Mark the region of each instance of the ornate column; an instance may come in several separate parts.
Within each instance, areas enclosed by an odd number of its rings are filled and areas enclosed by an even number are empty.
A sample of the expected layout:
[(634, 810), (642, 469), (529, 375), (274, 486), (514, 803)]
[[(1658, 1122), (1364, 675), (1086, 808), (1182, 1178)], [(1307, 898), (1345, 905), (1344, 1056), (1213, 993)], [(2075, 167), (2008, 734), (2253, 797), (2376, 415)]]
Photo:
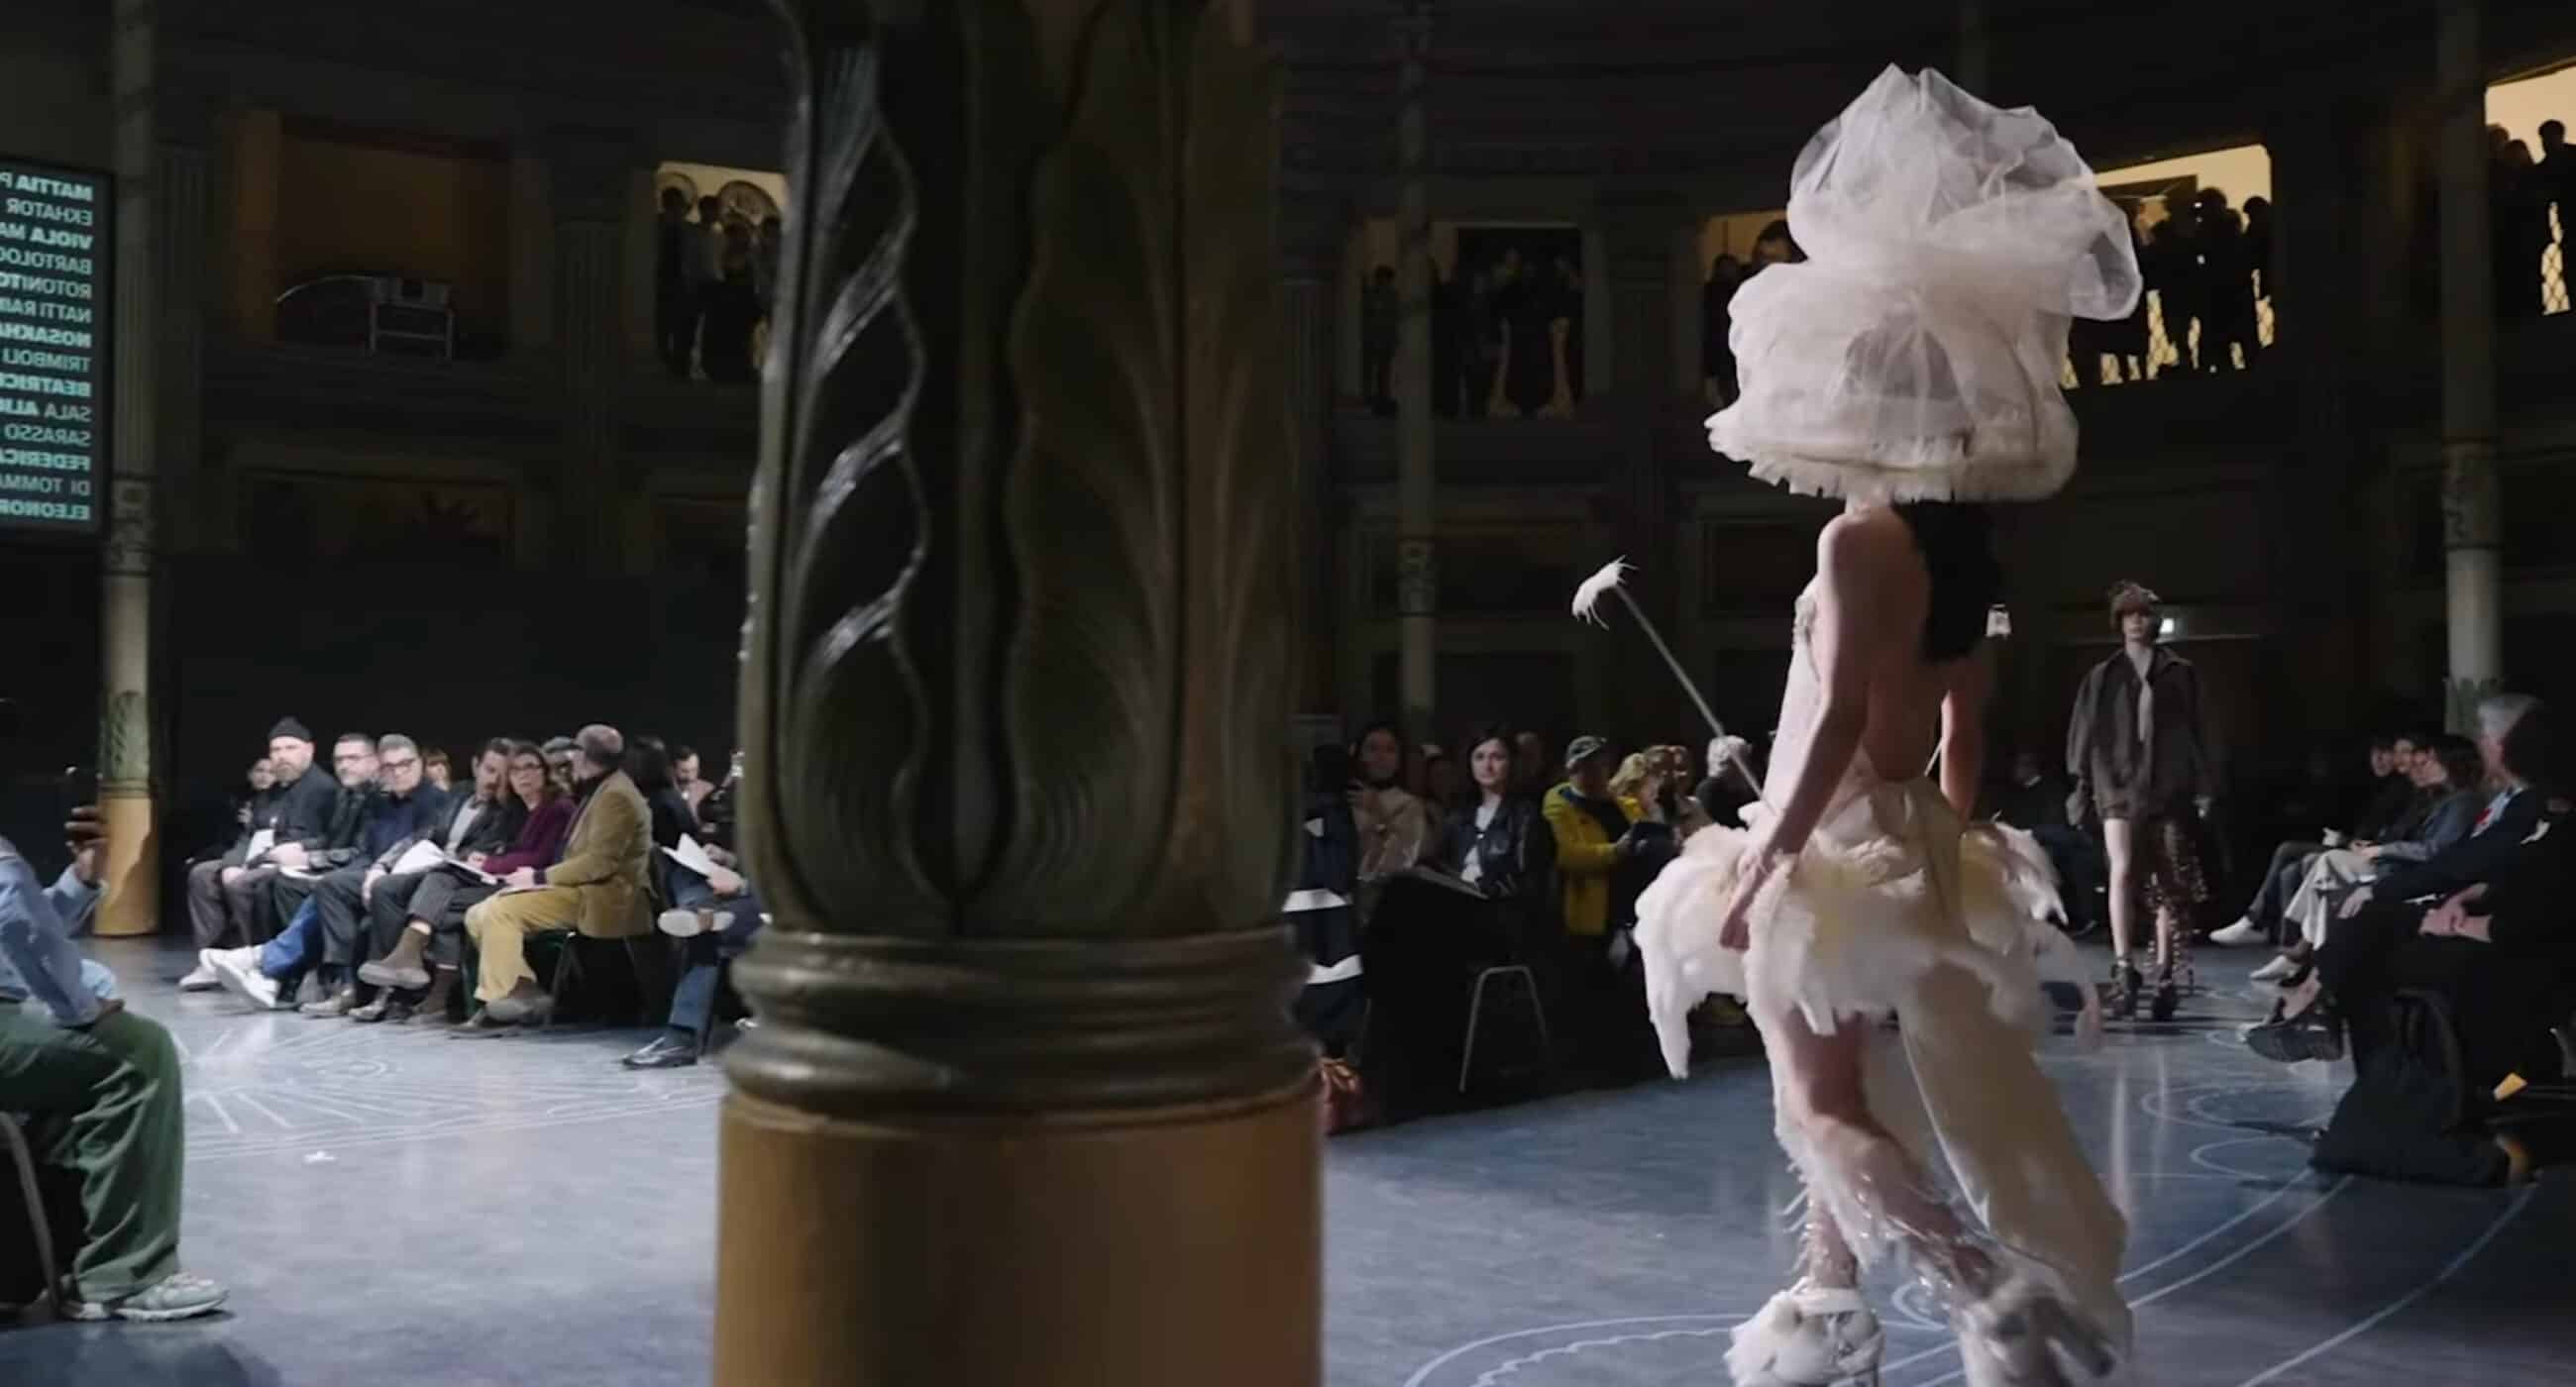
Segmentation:
[(1395, 371), (1398, 423), (1398, 597), (1402, 720), (1411, 737), (1428, 737), (1436, 716), (1437, 516), (1431, 385), (1432, 274), (1427, 185), (1428, 144), (1424, 91), (1433, 15), (1431, 0), (1405, 0), (1396, 27), (1402, 53), (1398, 92), (1399, 243), (1397, 274), (1400, 318)]
[(1957, 85), (1982, 98), (1992, 99), (1988, 90), (1991, 74), (1990, 49), (1986, 0), (1959, 0), (1959, 29), (1955, 71), (1951, 74)]
[(1336, 495), (1327, 441), (1331, 399), (1331, 298), (1340, 248), (1337, 234), (1347, 223), (1347, 207), (1336, 202), (1283, 210), (1281, 259), (1283, 379), (1295, 434), (1297, 459), (1298, 578), (1305, 649), (1300, 652), (1296, 704), (1303, 713), (1328, 714), (1336, 708), (1336, 534), (1330, 520)]
[(552, 552), (566, 567), (597, 574), (613, 571), (622, 563), (622, 508), (633, 500), (619, 472), (622, 385), (627, 306), (625, 294), (625, 225), (636, 153), (623, 132), (566, 129), (551, 132), (546, 180), (552, 209), (554, 354), (561, 364), (564, 409), (564, 447), (553, 478)]
[(116, 190), (114, 260), (115, 379), (110, 436), (108, 528), (102, 554), (100, 805), (112, 838), (96, 929), (106, 935), (147, 934), (159, 926), (157, 812), (152, 773), (151, 667), (160, 336), (156, 279), (156, 154), (154, 107), (157, 7), (152, 0), (116, 0), (110, 35), (110, 72), (114, 105)]
[(509, 164), (510, 205), (508, 230), (510, 267), (508, 351), (514, 356), (540, 351), (553, 344), (555, 300), (554, 286), (554, 215), (549, 164), (540, 152), (522, 149), (513, 152)]
[(2501, 671), (2500, 521), (2496, 459), (2495, 314), (2481, 44), (2478, 0), (2461, 0), (2439, 7), (2436, 100), (2441, 124), (2438, 143), (2443, 431), (2443, 505), (2445, 528), (2449, 671), (2446, 687), (2449, 726), (2456, 731), (2471, 731), (2477, 699), (2499, 687)]
[(1310, 1387), (1319, 1382), (1319, 1141), (1312, 1051), (1284, 1011), (1306, 971), (1276, 923), (1292, 836), (1293, 427), (1283, 408), (1274, 234), (1276, 80), (1242, 3), (1183, 0), (786, 2), (795, 88), (786, 169), (795, 190), (764, 397), (741, 703), (749, 873), (777, 919), (737, 973), (764, 1024), (733, 1050), (723, 1127), (716, 1380), (731, 1385), (952, 1383), (955, 1387)]
[[(1688, 209), (1680, 198), (1649, 194), (1602, 201), (1597, 207), (1616, 328), (1611, 401), (1618, 427), (1618, 467), (1604, 500), (1620, 553), (1640, 571), (1632, 592), (1663, 632), (1680, 633), (1684, 596), (1694, 588), (1698, 576), (1680, 571), (1679, 526), (1685, 522), (1674, 491), (1674, 459), (1664, 453), (1670, 426), (1706, 413), (1678, 382), (1673, 356), (1678, 308), (1674, 287), (1681, 278)], [(1616, 623), (1623, 703), (1611, 713), (1617, 725), (1671, 730), (1694, 729), (1700, 720), (1643, 633)]]

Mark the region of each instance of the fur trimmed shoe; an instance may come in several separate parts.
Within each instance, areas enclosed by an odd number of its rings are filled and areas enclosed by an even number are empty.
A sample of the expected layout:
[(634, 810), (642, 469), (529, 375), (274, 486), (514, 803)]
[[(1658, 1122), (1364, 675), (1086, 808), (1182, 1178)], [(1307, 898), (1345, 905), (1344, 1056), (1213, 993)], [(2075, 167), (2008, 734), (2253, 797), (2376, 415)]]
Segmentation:
[(1761, 1311), (1734, 1329), (1726, 1361), (1736, 1387), (1877, 1387), (1885, 1331), (1856, 1289), (1816, 1287), (1802, 1283), (1774, 1296)]
[(2017, 1276), (1954, 1315), (1968, 1387), (2072, 1387), (2106, 1378), (2117, 1366), (2118, 1357), (2108, 1336), (2065, 1301), (2030, 1279)]

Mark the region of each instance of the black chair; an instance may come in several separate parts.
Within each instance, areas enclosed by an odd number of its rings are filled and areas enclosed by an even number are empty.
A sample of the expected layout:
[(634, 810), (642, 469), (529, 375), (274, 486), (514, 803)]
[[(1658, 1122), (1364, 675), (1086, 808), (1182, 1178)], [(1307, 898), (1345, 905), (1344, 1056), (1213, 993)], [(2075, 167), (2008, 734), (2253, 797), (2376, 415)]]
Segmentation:
[(35, 1157), (22, 1129), (22, 1120), (14, 1113), (0, 1112), (0, 1145), (7, 1148), (16, 1171), (18, 1188), (30, 1229), (38, 1269), (43, 1281), (37, 1300), (19, 1309), (18, 1316), (25, 1323), (40, 1323), (58, 1316), (60, 1309), (59, 1295), (62, 1283), (46, 1198)]

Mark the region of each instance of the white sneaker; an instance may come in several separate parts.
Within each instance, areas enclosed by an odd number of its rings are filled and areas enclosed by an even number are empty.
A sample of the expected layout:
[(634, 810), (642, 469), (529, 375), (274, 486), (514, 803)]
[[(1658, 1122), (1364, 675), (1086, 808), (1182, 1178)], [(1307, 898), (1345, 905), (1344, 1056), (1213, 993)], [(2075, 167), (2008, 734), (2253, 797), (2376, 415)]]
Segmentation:
[(2249, 919), (2241, 917), (2237, 921), (2213, 933), (2208, 939), (2211, 944), (2227, 948), (2248, 947), (2268, 943), (2271, 939), (2269, 933), (2253, 924)]
[(214, 990), (222, 985), (210, 961), (218, 951), (208, 949), (199, 951), (197, 967), (182, 978), (178, 984), (179, 990), (193, 992)]
[(278, 1004), (279, 983), (257, 969), (257, 949), (231, 951), (214, 955), (210, 962), (222, 986), (249, 1001), (262, 1010), (275, 1010)]
[(661, 914), (656, 922), (660, 931), (672, 937), (684, 939), (696, 937), (712, 928), (713, 912), (674, 909)]
[(2286, 955), (2280, 955), (2251, 973), (2250, 980), (2257, 983), (2278, 981), (2286, 978), (2298, 971), (2301, 966)]

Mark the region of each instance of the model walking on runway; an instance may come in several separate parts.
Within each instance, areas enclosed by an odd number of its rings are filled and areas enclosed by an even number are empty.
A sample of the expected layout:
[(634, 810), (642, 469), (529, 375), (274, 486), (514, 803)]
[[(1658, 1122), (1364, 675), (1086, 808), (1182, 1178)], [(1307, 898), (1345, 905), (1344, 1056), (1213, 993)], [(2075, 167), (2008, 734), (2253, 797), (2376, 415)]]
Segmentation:
[(2114, 320), (2133, 307), (2139, 279), (2124, 219), (2068, 144), (2036, 113), (1993, 109), (1931, 71), (1913, 77), (1890, 68), (1799, 156), (1789, 216), (1810, 261), (1773, 267), (1739, 292), (1732, 310), (1742, 397), (1710, 421), (1711, 444), (1765, 480), (1847, 501), (1819, 539), (1817, 575), (1796, 603), (1795, 646), (1765, 800), (1746, 811), (1748, 830), (1704, 829), (1639, 904), (1650, 1008), (1673, 1070), (1688, 1065), (1687, 1010), (1712, 990), (1744, 997), (1771, 1055), (1779, 1136), (1808, 1188), (1804, 1275), (1737, 1331), (1728, 1364), (1743, 1385), (1875, 1383), (1883, 1336), (1857, 1285), (1859, 1270), (1887, 1256), (1925, 1283), (1952, 1318), (1972, 1387), (2091, 1380), (2111, 1372), (2129, 1344), (2129, 1315), (2114, 1283), (2126, 1228), (2084, 1158), (2032, 1051), (2047, 1015), (2040, 987), (2043, 956), (2055, 951), (2047, 859), (2025, 838), (1969, 821), (1982, 768), (1988, 617), (2000, 585), (1985, 502), (2039, 499), (2058, 491), (2073, 469), (2077, 429), (2057, 386), (2071, 315)]

